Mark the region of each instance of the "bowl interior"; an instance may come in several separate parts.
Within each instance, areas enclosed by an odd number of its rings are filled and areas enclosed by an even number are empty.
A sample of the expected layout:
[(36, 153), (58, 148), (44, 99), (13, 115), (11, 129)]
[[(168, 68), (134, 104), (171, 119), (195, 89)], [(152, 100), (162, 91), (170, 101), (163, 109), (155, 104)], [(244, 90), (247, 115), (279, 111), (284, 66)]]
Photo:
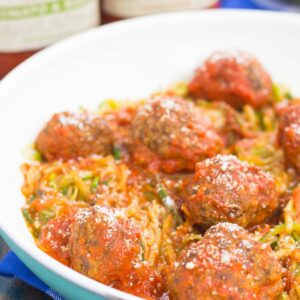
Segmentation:
[(65, 110), (77, 110), (81, 105), (93, 110), (104, 98), (113, 98), (122, 100), (142, 98), (179, 80), (188, 80), (192, 75), (194, 70), (208, 54), (215, 50), (238, 49), (246, 50), (256, 55), (271, 74), (275, 82), (285, 83), (296, 95), (300, 95), (300, 41), (299, 37), (300, 27), (300, 16), (285, 14), (237, 11), (211, 11), (178, 13), (142, 18), (102, 27), (74, 37), (47, 49), (27, 61), (6, 77), (0, 85), (0, 134), (1, 138), (0, 157), (0, 184), (2, 192), (0, 206), (0, 221), (1, 229), (19, 248), (33, 256), (36, 261), (78, 283), (92, 289), (97, 294), (103, 294), (103, 286), (87, 279), (82, 283), (76, 281), (79, 277), (74, 277), (74, 272), (54, 261), (36, 248), (21, 216), (20, 209), (24, 202), (20, 189), (22, 182), (20, 166), (24, 159), (24, 150), (34, 139), (41, 126), (48, 120), (53, 113)]

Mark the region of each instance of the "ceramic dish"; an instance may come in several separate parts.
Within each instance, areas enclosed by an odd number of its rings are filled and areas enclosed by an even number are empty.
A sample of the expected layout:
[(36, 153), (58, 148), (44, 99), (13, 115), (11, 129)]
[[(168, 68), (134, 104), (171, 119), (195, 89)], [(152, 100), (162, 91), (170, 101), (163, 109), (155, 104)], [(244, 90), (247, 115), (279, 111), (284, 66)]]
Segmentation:
[(25, 62), (6, 77), (0, 85), (0, 134), (1, 138), (0, 159), (0, 183), (1, 188), (0, 217), (1, 234), (9, 245), (31, 270), (54, 289), (67, 298), (72, 299), (135, 299), (136, 297), (119, 291), (88, 278), (68, 268), (48, 256), (36, 247), (19, 210), (25, 201), (20, 190), (22, 179), (20, 166), (24, 159), (23, 151), (34, 138), (44, 122), (56, 111), (77, 109), (82, 105), (88, 108), (95, 108), (101, 100), (110, 97), (118, 99), (133, 99), (145, 96), (176, 81), (188, 78), (196, 66), (213, 50), (243, 49), (253, 53), (262, 61), (276, 82), (287, 83), (296, 96), (300, 94), (300, 79), (299, 75), (300, 63), (300, 19), (298, 15), (263, 12), (231, 11), (204, 11), (166, 14), (126, 21), (102, 27), (77, 36), (46, 49)]

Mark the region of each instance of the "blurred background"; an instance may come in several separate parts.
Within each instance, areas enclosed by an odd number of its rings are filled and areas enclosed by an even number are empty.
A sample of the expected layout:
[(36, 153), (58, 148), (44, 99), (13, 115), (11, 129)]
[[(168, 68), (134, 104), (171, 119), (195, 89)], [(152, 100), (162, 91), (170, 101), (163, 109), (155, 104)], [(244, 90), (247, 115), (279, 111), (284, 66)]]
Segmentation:
[[(242, 9), (264, 9), (295, 12), (300, 12), (300, 0), (100, 0), (0, 0), (0, 79), (20, 63), (38, 51), (60, 40), (72, 35), (98, 26), (128, 18), (162, 12), (186, 10), (219, 9), (237, 8)], [(0, 299), (50, 299), (49, 297), (17, 279), (0, 277)], [(0, 260), (9, 250), (0, 237)]]
[(38, 51), (64, 38), (85, 30), (111, 22), (133, 17), (161, 12), (187, 10), (197, 10), (210, 8), (219, 9), (223, 8), (264, 9), (287, 11), (300, 12), (300, 0), (0, 0), (0, 79), (4, 77), (8, 72), (21, 62)]

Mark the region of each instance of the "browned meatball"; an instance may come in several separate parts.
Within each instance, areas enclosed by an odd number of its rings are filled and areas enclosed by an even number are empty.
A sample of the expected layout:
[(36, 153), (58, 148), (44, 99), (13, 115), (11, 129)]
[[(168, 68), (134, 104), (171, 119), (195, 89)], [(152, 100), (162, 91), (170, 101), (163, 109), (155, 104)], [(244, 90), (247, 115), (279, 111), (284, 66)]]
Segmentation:
[(300, 171), (300, 105), (291, 105), (283, 109), (280, 113), (278, 133), (278, 142), (280, 146), (281, 146), (283, 150), (285, 155), (285, 159), (288, 165), (294, 166), (299, 173)]
[(196, 300), (200, 299), (211, 300), (240, 300), (244, 299), (251, 300), (275, 300), (278, 295), (282, 292), (281, 271), (281, 267), (275, 255), (272, 251), (269, 245), (255, 241), (247, 231), (235, 224), (225, 223), (219, 223), (208, 230), (200, 241), (191, 245), (181, 253), (177, 262), (170, 273), (168, 281), (172, 299), (185, 300)]
[(156, 97), (138, 109), (137, 113), (132, 122), (133, 152), (134, 159), (138, 164), (150, 166), (150, 169), (160, 169), (166, 172), (171, 173), (183, 170), (193, 170), (196, 162), (200, 161), (208, 157), (212, 157), (221, 150), (222, 144), (221, 139), (213, 129), (209, 120), (199, 112), (193, 104), (178, 97)]
[(71, 255), (71, 267), (77, 271), (105, 284), (147, 299), (155, 298), (160, 295), (162, 287), (161, 281), (159, 276), (153, 268), (145, 261), (143, 261), (143, 250), (141, 240), (141, 229), (134, 220), (127, 217), (125, 210), (98, 206), (79, 210), (75, 216), (75, 222), (71, 231), (70, 243), (69, 244)]
[(112, 139), (110, 130), (106, 123), (100, 116), (86, 112), (80, 113), (63, 112), (63, 113), (54, 114), (43, 130), (39, 134), (36, 141), (36, 147), (46, 160), (51, 161), (59, 159), (65, 160), (74, 159), (78, 157), (85, 157), (91, 154), (99, 154), (106, 155), (111, 152), (112, 144)]
[(238, 224), (243, 227), (250, 227), (262, 222), (273, 213), (279, 203), (274, 179), (260, 168), (256, 166), (252, 166), (245, 162), (238, 160), (235, 156), (229, 155), (217, 155), (216, 157), (209, 159), (197, 164), (195, 174), (191, 183), (192, 187), (192, 195), (187, 198), (183, 205), (183, 210), (186, 216), (189, 220), (206, 228), (219, 222), (226, 221)]
[(189, 90), (192, 96), (213, 101), (224, 101), (236, 108), (240, 108), (247, 103), (255, 108), (259, 108), (270, 102), (273, 98), (272, 85), (272, 81), (269, 75), (255, 57), (245, 52), (216, 52), (205, 61), (200, 68), (196, 70), (194, 77), (189, 85)]

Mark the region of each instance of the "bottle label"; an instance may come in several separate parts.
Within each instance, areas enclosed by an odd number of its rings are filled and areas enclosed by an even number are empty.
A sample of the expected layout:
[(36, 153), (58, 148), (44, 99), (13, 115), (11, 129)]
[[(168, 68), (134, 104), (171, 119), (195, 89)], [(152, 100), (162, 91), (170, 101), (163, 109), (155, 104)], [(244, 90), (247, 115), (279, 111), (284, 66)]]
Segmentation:
[(128, 1), (120, 0), (104, 0), (103, 3), (103, 8), (106, 13), (114, 16), (124, 18), (138, 16), (147, 14), (160, 12), (180, 10), (199, 9), (211, 7), (215, 6), (218, 2), (218, 0), (132, 0)]
[(70, 35), (98, 25), (99, 23), (99, 9), (98, 0), (0, 0), (0, 52), (18, 52), (39, 49), (44, 47)]

